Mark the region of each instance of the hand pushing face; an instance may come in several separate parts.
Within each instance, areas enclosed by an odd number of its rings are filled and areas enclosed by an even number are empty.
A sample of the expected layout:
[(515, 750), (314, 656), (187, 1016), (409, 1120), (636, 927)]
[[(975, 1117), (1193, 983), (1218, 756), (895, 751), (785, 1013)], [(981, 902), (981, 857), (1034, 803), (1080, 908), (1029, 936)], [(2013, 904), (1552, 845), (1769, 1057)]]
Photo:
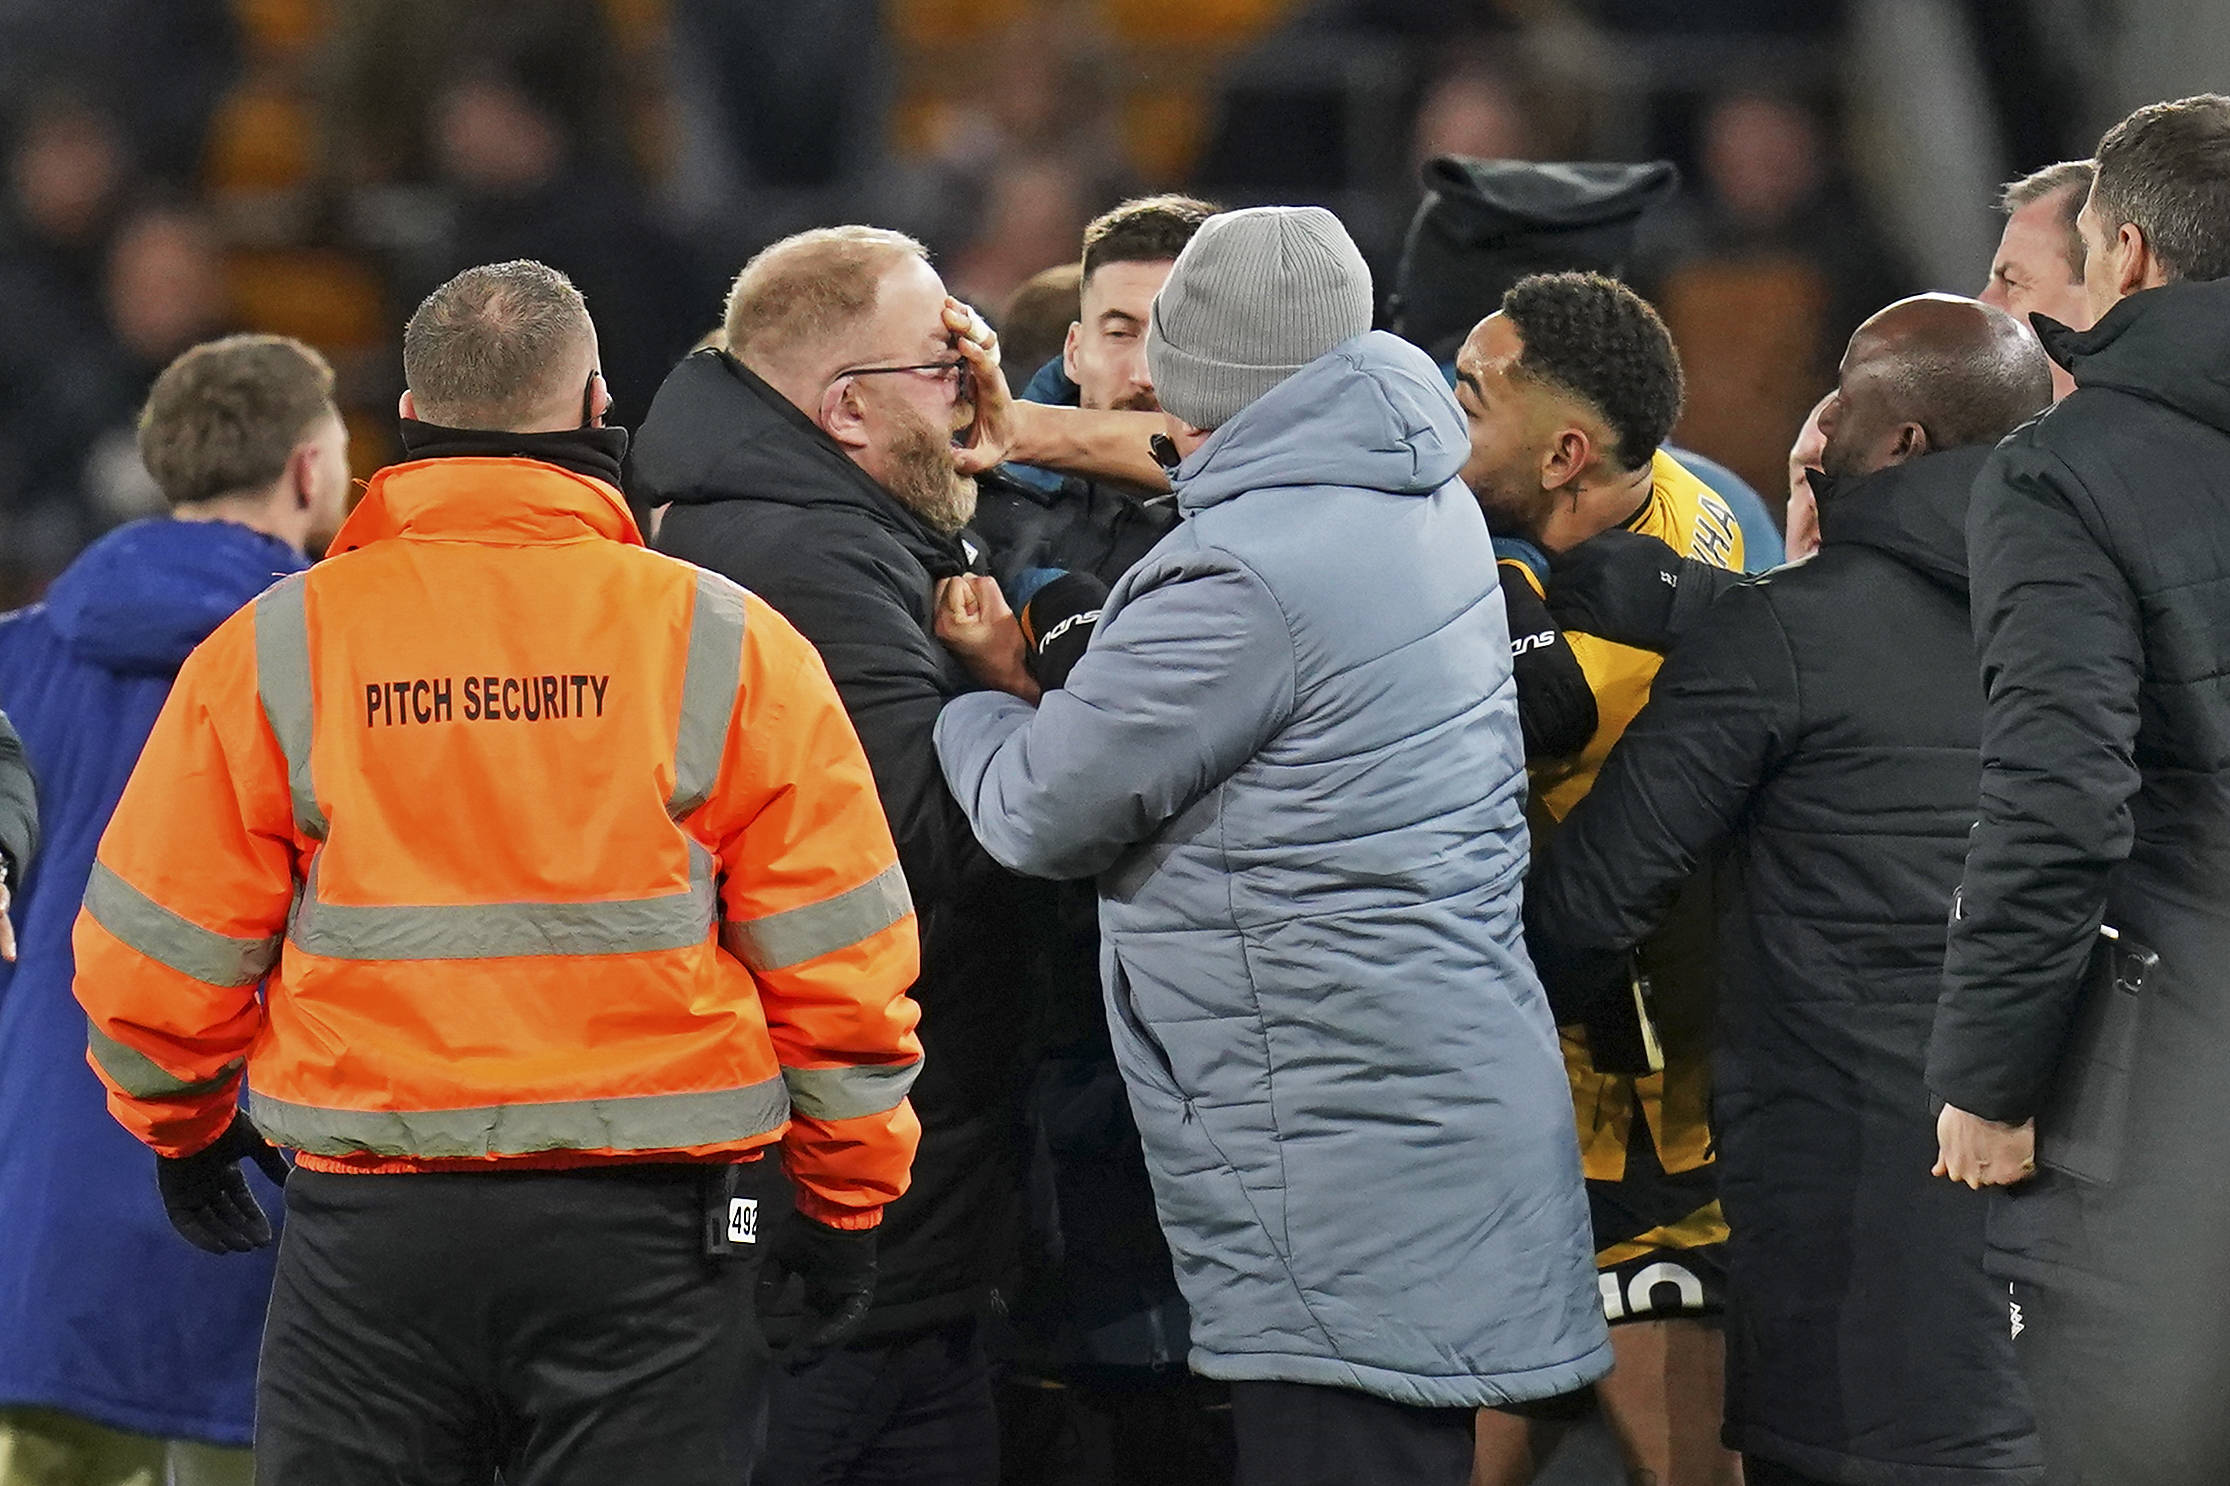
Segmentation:
[(1013, 440), (1012, 397), (1000, 368), (1001, 356), (997, 335), (976, 311), (959, 300), (947, 297), (944, 307), (944, 322), (966, 367), (968, 388), (958, 409), (967, 416), (955, 425), (954, 469), (964, 477), (979, 474), (1007, 459)]

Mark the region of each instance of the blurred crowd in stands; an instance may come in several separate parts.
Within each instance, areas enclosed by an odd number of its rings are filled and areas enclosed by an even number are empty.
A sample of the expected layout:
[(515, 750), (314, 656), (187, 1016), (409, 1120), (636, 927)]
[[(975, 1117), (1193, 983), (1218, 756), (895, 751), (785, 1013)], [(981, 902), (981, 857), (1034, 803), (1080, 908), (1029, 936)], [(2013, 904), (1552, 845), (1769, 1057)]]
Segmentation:
[[(532, 255), (569, 273), (598, 315), (618, 423), (636, 424), (670, 364), (711, 328), (706, 311), (751, 251), (815, 221), (871, 220), (921, 237), (958, 293), (994, 316), (1033, 273), (1073, 259), (1081, 225), (1130, 192), (1191, 187), (1226, 203), (1318, 201), (1339, 211), (1384, 284), (1419, 195), (1417, 166), (1438, 154), (1540, 159), (1673, 158), (1685, 173), (1678, 209), (1653, 214), (1634, 277), (1662, 308), (1690, 369), (1682, 442), (1774, 491), (1790, 429), (1824, 390), (1847, 335), (1870, 310), (1921, 286), (1970, 290), (1993, 237), (1989, 185), (2085, 148), (2093, 134), (2072, 61), (2086, 40), (2053, 6), (1798, 0), (1320, 0), (475, 0), (88, 0), (69, 6), (0, 2), (0, 122), (7, 166), (0, 215), (0, 343), (0, 605), (29, 598), (94, 534), (160, 505), (132, 449), (131, 422), (156, 372), (186, 345), (233, 328), (296, 334), (333, 359), (359, 476), (394, 455), (395, 329), (425, 291), (464, 265)], [(1925, 142), (1928, 171), (1899, 169)]]

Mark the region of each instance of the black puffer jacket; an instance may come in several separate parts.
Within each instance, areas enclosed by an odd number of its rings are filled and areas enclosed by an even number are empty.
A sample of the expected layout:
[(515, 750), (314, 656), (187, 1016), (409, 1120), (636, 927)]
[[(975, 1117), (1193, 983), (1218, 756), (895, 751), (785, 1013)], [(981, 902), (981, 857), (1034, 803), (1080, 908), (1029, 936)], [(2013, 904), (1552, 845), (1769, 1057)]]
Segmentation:
[(2008, 1275), (2045, 1288), (2047, 1302), (2089, 1296), (2091, 1345), (2075, 1356), (2088, 1409), (2126, 1454), (2081, 1459), (2086, 1479), (2217, 1483), (2230, 1479), (2230, 1267), (2230, 1183), (2221, 1176), (2230, 1142), (2230, 506), (2230, 280), (2175, 284), (2129, 296), (2083, 334), (2040, 323), (2047, 349), (2072, 371), (2078, 390), (2002, 445), (1977, 484), (1970, 524), (1976, 636), (1987, 693), (1979, 822), (1968, 854), (1928, 1067), (1930, 1088), (1954, 1106), (2008, 1122), (2040, 1112), (2059, 1076), (2086, 963), (2102, 920), (2157, 953), (2132, 1057), (2118, 1175), (2091, 1185), (2052, 1172), (2011, 1192), (1992, 1219)]
[(1673, 652), (1591, 793), (1564, 821), (1529, 885), (1528, 921), (1548, 964), (1633, 945), (1656, 925), (1687, 875), (1723, 848), (1721, 1043), (1715, 1066), (1721, 1192), (1731, 1230), (1727, 1410), (1729, 1443), (1822, 1479), (1876, 1486), (1975, 1486), (2040, 1480), (2040, 1457), (2014, 1368), (2003, 1284), (1984, 1275), (1986, 1199), (1929, 1176), (1936, 1141), (1922, 1074), (1950, 905), (1974, 808), (1981, 703), (1968, 627), (1962, 522), (1969, 485), (1990, 451), (1976, 448), (1931, 455), (1839, 489), (1821, 508), (1823, 551), (1724, 594)]
[(1019, 1226), (1023, 1095), (1033, 1060), (1034, 986), (1042, 977), (1051, 888), (1004, 873), (981, 850), (944, 784), (931, 738), (943, 702), (973, 686), (961, 665), (932, 635), (935, 582), (971, 568), (970, 547), (933, 531), (904, 509), (778, 393), (723, 352), (703, 351), (684, 359), (662, 387), (634, 444), (633, 495), (653, 506), (669, 502), (656, 546), (734, 579), (780, 610), (820, 650), (865, 748), (921, 920), (924, 968), (913, 993), (921, 1006), (924, 1065), (911, 1096), (924, 1130), (909, 1192), (888, 1210), (880, 1247), (881, 1270), (867, 1340), (973, 1314), (1010, 1262)]
[(1173, 497), (1134, 491), (1116, 482), (1068, 476), (1054, 480), (1035, 470), (1011, 474), (1003, 467), (981, 480), (979, 505), (972, 527), (987, 543), (992, 571), (1014, 602), (1051, 571), (1091, 572), (1110, 585), (1151, 550), (1179, 520)]

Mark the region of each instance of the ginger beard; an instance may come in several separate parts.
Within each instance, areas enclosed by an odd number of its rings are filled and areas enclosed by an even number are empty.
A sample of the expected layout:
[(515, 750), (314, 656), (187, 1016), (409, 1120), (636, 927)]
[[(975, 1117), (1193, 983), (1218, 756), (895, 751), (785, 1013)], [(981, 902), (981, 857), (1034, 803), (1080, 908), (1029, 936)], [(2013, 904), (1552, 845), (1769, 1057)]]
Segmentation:
[[(889, 410), (896, 428), (888, 454), (892, 496), (936, 530), (950, 536), (971, 521), (977, 506), (977, 481), (955, 469), (952, 436), (905, 403), (894, 403)], [(973, 406), (965, 402), (955, 405), (959, 431), (965, 431), (973, 422)]]

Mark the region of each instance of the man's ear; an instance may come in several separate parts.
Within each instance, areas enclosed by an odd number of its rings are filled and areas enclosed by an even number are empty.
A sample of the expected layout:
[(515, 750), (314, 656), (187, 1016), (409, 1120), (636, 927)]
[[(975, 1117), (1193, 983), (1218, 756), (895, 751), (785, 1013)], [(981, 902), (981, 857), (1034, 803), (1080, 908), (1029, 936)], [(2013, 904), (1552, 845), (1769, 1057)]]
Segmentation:
[(1076, 353), (1080, 338), (1081, 323), (1073, 320), (1066, 331), (1062, 353), (1063, 374), (1073, 383), (1077, 381)]
[(2141, 229), (2133, 223), (2124, 223), (2118, 230), (2117, 243), (2120, 255), (2118, 292), (2124, 297), (2145, 289), (2159, 287), (2169, 282), (2170, 278)]
[(290, 454), (286, 471), (293, 505), (296, 510), (307, 511), (314, 505), (319, 459), (318, 451), (313, 444), (303, 443), (296, 446)]
[(1588, 431), (1580, 426), (1569, 424), (1555, 431), (1541, 457), (1541, 480), (1544, 489), (1558, 490), (1573, 486), (1595, 461), (1596, 451)]
[(1891, 452), (1891, 462), (1901, 463), (1922, 457), (1931, 451), (1931, 442), (1925, 427), (1917, 423), (1907, 422), (1899, 426)]
[(417, 414), (413, 394), (407, 389), (400, 396), (398, 407), (400, 417), (407, 420), (417, 421)]
[(822, 394), (817, 422), (830, 437), (848, 449), (864, 449), (869, 442), (865, 407), (855, 379), (846, 376), (831, 384)]

